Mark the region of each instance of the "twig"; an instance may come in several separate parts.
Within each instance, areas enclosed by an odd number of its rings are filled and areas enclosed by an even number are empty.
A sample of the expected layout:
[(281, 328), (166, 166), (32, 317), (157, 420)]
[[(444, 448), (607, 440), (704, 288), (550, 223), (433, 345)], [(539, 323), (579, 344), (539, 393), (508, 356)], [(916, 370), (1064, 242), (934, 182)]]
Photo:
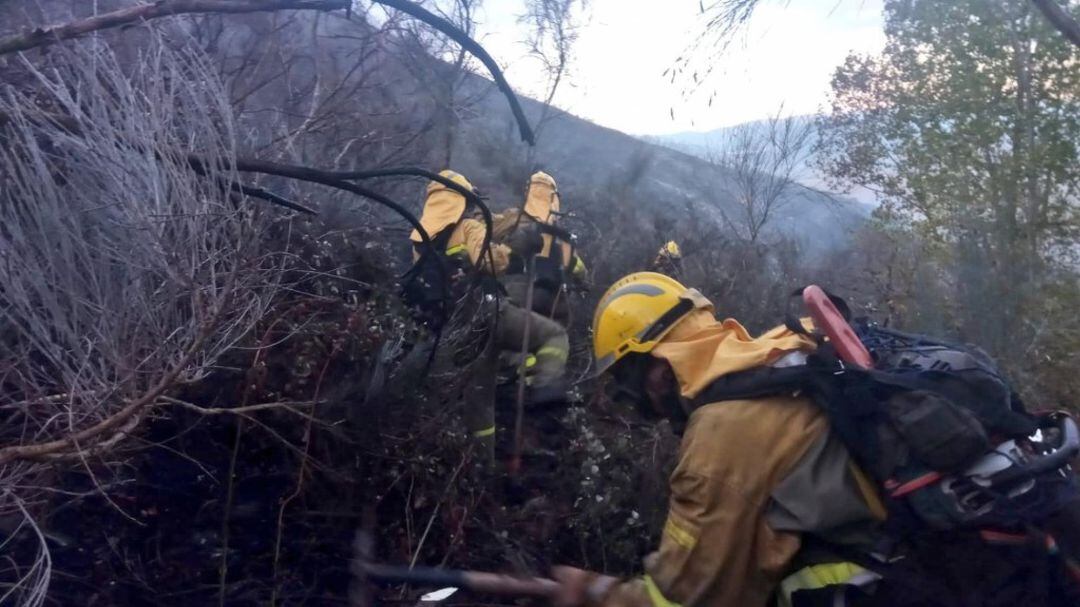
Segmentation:
[(373, 0), (376, 2), (410, 15), (430, 25), (449, 37), (478, 59), (489, 71), (496, 85), (507, 99), (518, 125), (521, 138), (531, 146), (535, 144), (535, 137), (522, 108), (512, 88), (506, 80), (499, 66), (483, 47), (455, 25), (445, 19), (434, 14), (415, 3), (407, 0)]
[(470, 452), (467, 452), (464, 456), (448, 481), (446, 486), (439, 501), (436, 505), (432, 514), (429, 518), (416, 549), (410, 561), (409, 567), (411, 570), (415, 566), (436, 517), (443, 502), (446, 498), (460, 472), (469, 460)]
[(241, 417), (237, 420), (234, 440), (228, 472), (226, 501), (222, 518), (222, 552), (219, 564), (219, 580), (218, 599), (219, 607), (224, 607), (226, 598), (226, 584), (228, 571), (229, 531), (229, 520), (235, 493), (235, 473), (241, 439), (244, 429), (245, 418)]
[(43, 604), (45, 600), (52, 567), (51, 557), (46, 539), (42, 531), (26, 509), (22, 500), (8, 489), (3, 493), (14, 502), (17, 508), (37, 537), (39, 545), (39, 553), (29, 570), (0, 597), (0, 604), (6, 604), (6, 600), (16, 591), (33, 578), (35, 579), (22, 601), (22, 605), (32, 607)]
[(158, 0), (157, 2), (121, 9), (107, 13), (54, 26), (41, 27), (5, 38), (0, 40), (0, 55), (26, 50), (81, 36), (93, 32), (159, 18), (191, 13), (238, 13), (265, 12), (288, 9), (307, 10), (332, 10), (349, 8), (352, 0)]
[[(90, 441), (98, 436), (123, 424), (147, 405), (154, 401), (168, 389), (195, 356), (207, 338), (213, 322), (206, 325), (179, 361), (160, 379), (158, 383), (138, 398), (100, 422), (64, 438), (35, 444), (11, 446), (0, 448), (0, 465), (19, 459), (40, 459), (71, 448), (79, 443)], [(213, 314), (216, 319), (224, 306), (220, 306)]]
[[(222, 553), (219, 568), (219, 607), (224, 607), (225, 601), (225, 593), (228, 569), (229, 521), (234, 495), (234, 479), (241, 438), (244, 428), (244, 422), (247, 418), (246, 414), (242, 414), (237, 422), (233, 448), (230, 461), (227, 483), (227, 496), (222, 519)], [(256, 353), (252, 361), (250, 369), (259, 368), (264, 353), (272, 331), (295, 306), (279, 313), (270, 323), (260, 338)], [(255, 386), (245, 377), (243, 394), (239, 408), (244, 408)]]
[(310, 414), (295, 410), (293, 407), (314, 407), (327, 401), (283, 401), (241, 406), (229, 408), (208, 408), (168, 396), (162, 395), (158, 400), (183, 407), (197, 412), (204, 415), (219, 415), (228, 414), (244, 416), (249, 413), (266, 410), (284, 410), (307, 419), (313, 418)]
[[(304, 447), (296, 484), (294, 491), (281, 502), (278, 512), (273, 565), (273, 583), (270, 602), (271, 607), (276, 606), (278, 597), (278, 581), (282, 538), (284, 533), (284, 517), (285, 511), (289, 504), (301, 494), (307, 472), (311, 439), (311, 434), (313, 417), (309, 416), (305, 427), (303, 439)], [(317, 403), (326, 372), (338, 351), (336, 345), (327, 356), (316, 382), (312, 399)]]

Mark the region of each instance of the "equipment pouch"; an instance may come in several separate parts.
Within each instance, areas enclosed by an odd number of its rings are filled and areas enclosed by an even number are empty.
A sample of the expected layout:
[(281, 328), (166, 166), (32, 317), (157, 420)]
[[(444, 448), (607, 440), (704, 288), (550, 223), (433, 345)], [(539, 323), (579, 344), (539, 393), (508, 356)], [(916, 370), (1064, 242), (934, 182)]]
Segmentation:
[(564, 281), (562, 270), (558, 262), (550, 257), (537, 257), (535, 260), (535, 284), (541, 287), (554, 291), (558, 290), (562, 285)]
[(990, 448), (989, 439), (983, 426), (973, 413), (932, 392), (915, 390), (896, 393), (888, 400), (888, 413), (892, 423), (907, 445), (912, 456), (930, 469), (943, 472), (955, 471), (963, 468)]

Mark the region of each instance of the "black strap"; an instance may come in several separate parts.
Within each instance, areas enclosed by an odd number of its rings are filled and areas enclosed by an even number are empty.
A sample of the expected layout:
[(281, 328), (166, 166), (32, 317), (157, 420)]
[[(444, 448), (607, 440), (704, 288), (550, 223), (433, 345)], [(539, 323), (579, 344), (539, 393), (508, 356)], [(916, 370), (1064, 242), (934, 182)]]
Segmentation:
[(840, 361), (826, 352), (820, 352), (808, 356), (807, 364), (788, 367), (759, 367), (718, 377), (689, 403), (694, 408), (717, 402), (759, 398), (778, 395), (802, 393), (811, 398), (827, 415), (831, 428), (860, 464), (872, 463), (878, 450), (878, 440), (874, 433), (865, 432), (868, 420), (877, 420), (882, 414), (882, 396), (875, 393), (875, 378), (866, 371), (844, 367)]
[(643, 333), (640, 339), (643, 343), (655, 339), (674, 323), (692, 310), (695, 304), (690, 300), (680, 298), (678, 303), (666, 312)]
[(573, 234), (567, 230), (558, 226), (551, 224), (538, 221), (534, 218), (533, 219), (537, 225), (537, 229), (543, 234), (547, 234), (567, 242), (571, 242), (574, 238)]
[(760, 367), (720, 376), (689, 402), (694, 408), (717, 402), (758, 398), (785, 393), (794, 393), (805, 389), (815, 384), (813, 377), (821, 371), (805, 365), (788, 367)]
[(808, 331), (798, 318), (790, 314), (785, 314), (784, 323), (785, 327), (797, 334), (813, 338), (818, 341), (818, 336), (814, 335)]

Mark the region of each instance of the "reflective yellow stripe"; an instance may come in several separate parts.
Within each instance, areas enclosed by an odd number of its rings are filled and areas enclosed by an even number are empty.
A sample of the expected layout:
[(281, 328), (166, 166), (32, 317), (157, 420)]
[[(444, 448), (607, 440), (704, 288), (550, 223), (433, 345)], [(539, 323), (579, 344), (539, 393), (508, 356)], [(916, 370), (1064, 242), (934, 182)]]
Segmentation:
[(463, 243), (452, 247), (447, 248), (446, 255), (451, 256), (461, 254), (466, 252), (466, 247)]
[(479, 430), (473, 432), (473, 436), (477, 438), (481, 438), (490, 436), (494, 435), (497, 427), (493, 425), (487, 428)]
[(651, 577), (647, 575), (643, 577), (648, 595), (654, 607), (682, 607), (677, 603), (673, 602), (665, 598)]
[(575, 257), (575, 263), (571, 273), (574, 275), (578, 275), (586, 273), (586, 267), (580, 257)]
[(781, 607), (791, 607), (791, 596), (798, 590), (814, 590), (842, 584), (855, 583), (856, 576), (860, 577), (863, 584), (880, 578), (857, 564), (847, 562), (836, 562), (813, 565), (801, 569), (785, 578), (781, 583), (781, 590), (780, 603)]
[(536, 356), (529, 354), (525, 361), (525, 367), (530, 368), (536, 365), (537, 361)]
[(677, 524), (670, 516), (664, 526), (664, 533), (668, 535), (678, 545), (688, 550), (693, 549), (696, 544), (697, 538), (692, 534)]
[(535, 355), (537, 358), (542, 357), (548, 358), (546, 357), (554, 358), (565, 363), (568, 357), (568, 352), (561, 348), (553, 346), (546, 346), (537, 350)]

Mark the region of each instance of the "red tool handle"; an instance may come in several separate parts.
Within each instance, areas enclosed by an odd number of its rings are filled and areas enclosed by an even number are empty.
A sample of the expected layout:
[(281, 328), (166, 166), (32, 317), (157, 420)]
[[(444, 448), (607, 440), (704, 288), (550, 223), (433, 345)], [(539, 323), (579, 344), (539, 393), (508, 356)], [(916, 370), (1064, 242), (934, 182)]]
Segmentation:
[(803, 301), (816, 327), (825, 333), (834, 347), (840, 359), (849, 364), (868, 369), (873, 367), (873, 359), (848, 323), (837, 309), (823, 289), (815, 285), (810, 285), (803, 290)]

